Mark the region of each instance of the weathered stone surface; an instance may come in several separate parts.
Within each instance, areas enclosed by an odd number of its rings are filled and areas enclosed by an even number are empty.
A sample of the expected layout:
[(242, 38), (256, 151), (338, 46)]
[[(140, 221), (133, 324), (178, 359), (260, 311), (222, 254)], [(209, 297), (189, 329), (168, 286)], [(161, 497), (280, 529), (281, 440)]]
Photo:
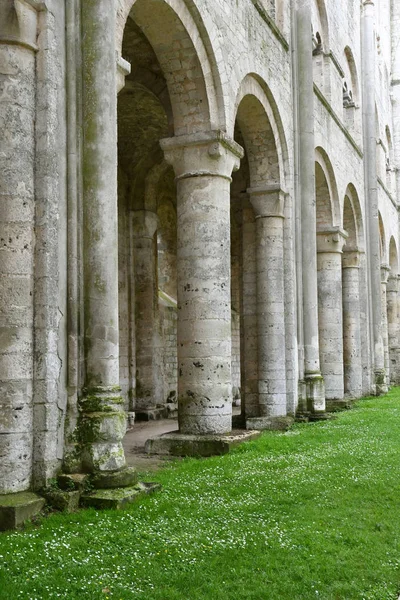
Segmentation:
[(293, 425), (294, 421), (294, 417), (285, 416), (280, 417), (255, 417), (246, 419), (246, 429), (251, 430), (271, 430), (286, 431)]
[(25, 521), (37, 515), (45, 505), (45, 499), (33, 493), (27, 492), (20, 492), (15, 494), (10, 494), (0, 495), (0, 531), (14, 529)]
[(126, 467), (114, 472), (97, 472), (91, 477), (90, 481), (93, 486), (98, 489), (121, 488), (135, 485), (138, 480), (136, 469), (133, 467)]
[(43, 491), (43, 495), (48, 504), (52, 507), (61, 511), (70, 512), (75, 512), (78, 508), (81, 494), (81, 490), (65, 490), (53, 488), (48, 488)]
[(86, 507), (92, 507), (98, 509), (122, 509), (127, 507), (145, 494), (149, 494), (157, 491), (161, 488), (160, 484), (139, 482), (136, 486), (116, 489), (97, 490), (88, 494), (84, 494), (81, 498), (81, 506)]
[(58, 475), (57, 480), (59, 487), (63, 490), (70, 491), (75, 489), (76, 490), (83, 491), (88, 484), (90, 480), (90, 475), (85, 473), (73, 473), (69, 474), (64, 474)]
[(170, 433), (147, 440), (145, 446), (145, 451), (149, 454), (155, 454), (179, 456), (201, 456), (205, 457), (210, 456), (221, 455), (229, 453), (230, 449), (241, 443), (259, 437), (260, 432), (256, 431), (241, 431), (237, 430), (227, 434), (220, 435), (216, 434), (202, 435), (195, 435), (176, 433)]

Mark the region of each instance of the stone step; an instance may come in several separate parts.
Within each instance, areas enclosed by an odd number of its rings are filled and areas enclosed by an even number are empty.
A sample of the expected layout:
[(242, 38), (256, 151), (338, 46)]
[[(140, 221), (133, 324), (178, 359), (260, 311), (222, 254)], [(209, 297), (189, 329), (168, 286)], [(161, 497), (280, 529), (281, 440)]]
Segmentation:
[(86, 508), (91, 507), (97, 509), (124, 509), (144, 495), (152, 493), (161, 489), (161, 485), (156, 483), (149, 483), (139, 482), (134, 486), (115, 489), (99, 489), (81, 496), (81, 506)]
[(0, 495), (0, 531), (3, 531), (15, 529), (29, 519), (35, 516), (41, 511), (45, 504), (45, 499), (31, 492), (19, 492), (12, 494)]

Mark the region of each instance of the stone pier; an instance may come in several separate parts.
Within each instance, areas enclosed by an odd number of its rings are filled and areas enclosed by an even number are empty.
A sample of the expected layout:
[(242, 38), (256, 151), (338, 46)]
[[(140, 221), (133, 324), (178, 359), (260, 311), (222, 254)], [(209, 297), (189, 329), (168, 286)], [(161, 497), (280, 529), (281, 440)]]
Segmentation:
[(362, 374), (361, 337), (360, 304), (360, 281), (359, 277), (360, 265), (359, 253), (357, 250), (349, 251), (346, 250), (342, 256), (342, 278), (343, 300), (343, 347), (344, 369), (344, 389), (345, 397), (350, 398), (358, 398), (362, 396), (363, 387)]
[(399, 294), (399, 279), (397, 274), (389, 274), (386, 292), (387, 302), (388, 339), (389, 362), (390, 368), (390, 385), (396, 385), (400, 382), (399, 373), (399, 363), (400, 341), (399, 337), (400, 333), (398, 306), (399, 302), (398, 298)]
[(258, 418), (248, 419), (245, 426), (250, 429), (272, 429), (281, 427), (282, 417), (286, 417), (286, 370), (285, 347), (284, 278), (284, 246), (283, 242), (284, 204), (285, 193), (276, 184), (262, 188), (254, 188), (248, 190), (256, 219), (257, 285), (257, 329), (258, 351), (258, 393), (259, 413)]
[(342, 250), (347, 236), (346, 231), (333, 227), (323, 231), (317, 231), (318, 269), (318, 303), (319, 337), (321, 368), (325, 383), (325, 395), (328, 408), (334, 408), (335, 404), (342, 402), (344, 395), (343, 344), (342, 288)]
[(158, 224), (158, 218), (156, 214), (147, 210), (137, 210), (132, 212), (132, 239), (134, 266), (135, 292), (136, 387), (135, 410), (136, 418), (145, 420), (156, 418), (158, 414), (157, 406), (162, 402), (162, 397), (157, 397), (157, 380), (160, 381), (161, 376), (157, 369), (156, 339), (158, 332), (158, 313), (157, 264), (156, 246), (154, 239)]
[(34, 278), (35, 167), (35, 64), (37, 12), (29, 3), (9, 3), (9, 8), (0, 7), (0, 128), (1, 134), (0, 173), (0, 343), (0, 461), (2, 465), (0, 480), (0, 493), (25, 491), (30, 487), (32, 479), (33, 419), (32, 395), (33, 379), (33, 300)]
[(121, 441), (126, 431), (126, 420), (119, 385), (118, 279), (117, 185), (116, 57), (115, 52), (115, 0), (87, 0), (82, 4), (83, 50), (83, 210), (85, 349), (85, 389), (80, 405), (82, 415), (79, 430), (82, 453), (82, 466), (85, 471), (114, 471), (126, 465)]
[(313, 67), (311, 25), (311, 8), (309, 2), (304, 2), (296, 11), (297, 41), (298, 97), (298, 119), (299, 135), (298, 144), (301, 214), (301, 221), (300, 225), (302, 268), (302, 309), (303, 327), (305, 398), (299, 398), (299, 412), (323, 415), (325, 411), (325, 391), (323, 378), (321, 374), (319, 354), (317, 268), (316, 236), (315, 175), (314, 97), (313, 84)]
[(389, 346), (388, 320), (387, 301), (387, 288), (390, 269), (389, 265), (381, 265), (381, 299), (382, 311), (381, 332), (383, 344), (384, 356), (385, 380), (386, 386), (390, 386), (390, 369)]

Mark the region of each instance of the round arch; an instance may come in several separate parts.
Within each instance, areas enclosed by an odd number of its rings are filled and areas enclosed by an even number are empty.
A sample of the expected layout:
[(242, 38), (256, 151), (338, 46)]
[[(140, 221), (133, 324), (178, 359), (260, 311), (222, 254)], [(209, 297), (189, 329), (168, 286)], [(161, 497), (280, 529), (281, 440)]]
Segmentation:
[(209, 37), (199, 14), (192, 0), (118, 0), (116, 20), (116, 47), (118, 55), (122, 55), (122, 42), (127, 21), (130, 16), (147, 38), (152, 46), (166, 78), (174, 116), (175, 135), (180, 135), (216, 129), (226, 130), (226, 123), (221, 80)]
[[(261, 139), (261, 132), (271, 132), (274, 143), (270, 147), (271, 156), (276, 152), (276, 169), (281, 187), (284, 189), (288, 187), (290, 179), (290, 171), (289, 156), (286, 139), (284, 132), (283, 126), (275, 100), (266, 83), (257, 74), (249, 73), (242, 81), (239, 87), (234, 106), (234, 118), (230, 126), (231, 130), (228, 134), (233, 133), (234, 124), (237, 117), (240, 126), (242, 126), (244, 121), (244, 115), (240, 115), (240, 106), (245, 107), (244, 101), (247, 105), (247, 109), (256, 111), (248, 116), (247, 122), (251, 123), (260, 118), (261, 128), (258, 135)], [(242, 132), (246, 135), (245, 131)]]
[(378, 213), (379, 232), (380, 234), (380, 241), (381, 259), (381, 263), (386, 263), (387, 261), (387, 255), (386, 238), (384, 226), (382, 217), (380, 211)]
[(399, 270), (398, 253), (396, 242), (394, 237), (392, 236), (389, 243), (389, 264), (391, 271), (391, 275), (397, 275), (399, 274)]
[[(332, 164), (325, 150), (321, 147), (317, 147), (315, 151), (316, 172), (318, 176), (318, 172), (323, 175), (328, 193), (329, 206), (325, 207), (330, 209), (331, 223), (324, 223), (325, 226), (339, 226), (341, 223), (340, 206), (336, 180)], [(318, 189), (317, 190), (317, 198), (318, 196)], [(317, 186), (318, 187), (318, 182), (316, 182)]]
[[(343, 205), (342, 226), (347, 232), (347, 220), (349, 217), (348, 212), (346, 216), (346, 199), (347, 201), (347, 206), (351, 211), (351, 217), (354, 221), (356, 244), (357, 248), (362, 251), (365, 250), (365, 239), (363, 218), (358, 194), (354, 185), (351, 183), (346, 187), (345, 197), (345, 201)], [(351, 242), (349, 238), (346, 245), (350, 245)]]

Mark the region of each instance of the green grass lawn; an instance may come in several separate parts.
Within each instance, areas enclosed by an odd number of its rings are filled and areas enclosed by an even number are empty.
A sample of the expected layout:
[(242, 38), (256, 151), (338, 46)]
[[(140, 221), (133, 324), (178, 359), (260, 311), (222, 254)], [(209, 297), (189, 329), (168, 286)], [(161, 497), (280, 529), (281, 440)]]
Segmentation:
[(266, 433), (258, 440), (243, 445), (230, 455), (202, 460), (189, 459), (175, 463), (150, 477), (163, 484), (163, 491), (142, 500), (128, 510), (123, 512), (86, 510), (72, 515), (56, 514), (22, 532), (0, 535), (0, 599), (41, 600), (51, 598), (80, 599), (212, 600), (335, 599), (395, 600), (400, 592), (400, 391), (397, 387), (387, 397), (362, 400), (350, 411), (340, 414), (335, 421), (297, 425), (287, 434)]

